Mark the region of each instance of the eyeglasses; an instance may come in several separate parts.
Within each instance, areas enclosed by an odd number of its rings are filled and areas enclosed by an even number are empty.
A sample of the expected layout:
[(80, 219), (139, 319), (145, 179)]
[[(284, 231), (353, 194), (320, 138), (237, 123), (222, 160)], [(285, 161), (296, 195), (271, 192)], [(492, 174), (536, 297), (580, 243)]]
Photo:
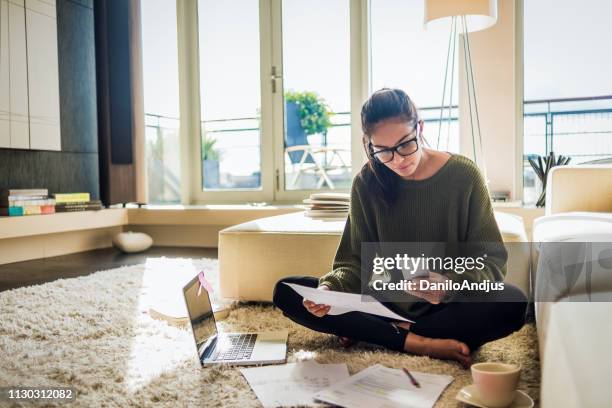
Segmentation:
[(412, 138), (395, 146), (379, 150), (374, 150), (374, 147), (370, 141), (369, 145), (369, 150), (372, 157), (377, 160), (383, 163), (387, 163), (393, 160), (395, 152), (404, 157), (412, 155), (418, 151), (418, 121), (415, 125), (415, 132), (417, 132), (414, 138)]

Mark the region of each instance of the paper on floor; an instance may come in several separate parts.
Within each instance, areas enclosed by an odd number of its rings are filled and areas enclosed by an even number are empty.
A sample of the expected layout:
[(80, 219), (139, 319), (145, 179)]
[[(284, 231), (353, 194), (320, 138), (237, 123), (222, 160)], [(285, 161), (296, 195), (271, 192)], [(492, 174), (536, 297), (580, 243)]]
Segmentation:
[(453, 379), (451, 376), (411, 372), (420, 384), (421, 388), (414, 387), (408, 376), (401, 370), (390, 368), (377, 364), (362, 371), (315, 394), (315, 398), (321, 401), (341, 406), (359, 408), (384, 408), (393, 407), (432, 408), (443, 391)]
[(241, 368), (240, 370), (264, 407), (295, 406), (319, 406), (312, 397), (315, 393), (349, 377), (349, 373), (346, 364), (319, 364), (313, 361), (248, 368)]
[(293, 289), (305, 299), (310, 300), (318, 304), (325, 304), (331, 306), (329, 313), (331, 315), (336, 315), (354, 311), (362, 312), (385, 317), (401, 321), (413, 322), (391, 311), (371, 296), (358, 294), (323, 290), (290, 283), (284, 283)]

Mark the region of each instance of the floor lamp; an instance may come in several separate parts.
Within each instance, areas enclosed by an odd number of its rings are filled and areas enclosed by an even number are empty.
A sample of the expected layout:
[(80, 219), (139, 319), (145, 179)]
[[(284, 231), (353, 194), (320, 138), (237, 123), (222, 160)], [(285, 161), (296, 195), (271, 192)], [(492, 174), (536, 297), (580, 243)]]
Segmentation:
[(468, 99), (473, 158), (481, 170), (485, 179), (488, 183), (487, 171), (475, 90), (475, 83), (470, 50), (469, 33), (485, 29), (495, 24), (497, 20), (497, 0), (425, 0), (424, 15), (425, 30), (440, 25), (450, 26), (450, 30), (444, 79), (437, 144), (438, 149), (440, 146), (443, 124), (446, 113), (448, 132), (446, 138), (447, 146), (451, 127), (453, 89), (455, 74), (455, 63), (457, 44), (458, 39), (463, 44), (466, 81), (468, 93)]

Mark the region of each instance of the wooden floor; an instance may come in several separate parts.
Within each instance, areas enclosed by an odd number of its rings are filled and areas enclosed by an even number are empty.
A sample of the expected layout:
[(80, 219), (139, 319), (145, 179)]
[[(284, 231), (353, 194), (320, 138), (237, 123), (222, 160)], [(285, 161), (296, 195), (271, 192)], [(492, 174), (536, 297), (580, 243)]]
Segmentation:
[(200, 258), (204, 257), (211, 258), (217, 258), (218, 254), (217, 248), (189, 248), (167, 247), (153, 247), (143, 253), (135, 254), (124, 254), (112, 248), (89, 251), (80, 253), (29, 261), (0, 265), (0, 291), (43, 283), (55, 280), (59, 278), (68, 278), (87, 275), (97, 271), (144, 263), (148, 257)]

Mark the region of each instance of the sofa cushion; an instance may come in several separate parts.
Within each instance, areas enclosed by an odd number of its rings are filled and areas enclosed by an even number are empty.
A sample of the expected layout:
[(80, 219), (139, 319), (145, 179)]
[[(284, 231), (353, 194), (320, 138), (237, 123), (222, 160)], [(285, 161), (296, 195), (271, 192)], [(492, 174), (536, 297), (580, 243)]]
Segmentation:
[(512, 214), (496, 211), (494, 213), (496, 221), (501, 232), (503, 241), (507, 243), (514, 242), (527, 242), (527, 238), (523, 220), (521, 217)]
[(587, 241), (602, 240), (608, 242), (612, 242), (612, 213), (594, 212), (566, 212), (540, 217), (534, 220), (533, 235), (535, 242)]
[[(608, 302), (587, 303), (583, 302), (573, 302), (566, 299), (559, 302), (546, 302), (539, 305), (545, 308), (545, 323), (538, 321), (538, 332), (540, 339), (540, 354), (542, 362), (541, 406), (545, 408), (567, 407), (572, 408), (609, 406), (612, 396), (612, 389), (609, 385), (609, 371), (612, 366), (612, 355), (609, 351), (610, 346), (609, 341), (612, 337), (612, 325), (609, 320), (612, 313), (612, 303)], [(612, 296), (612, 292), (607, 295)]]
[(571, 165), (554, 167), (549, 171), (546, 191), (546, 215), (574, 211), (605, 212), (612, 213), (612, 165)]

